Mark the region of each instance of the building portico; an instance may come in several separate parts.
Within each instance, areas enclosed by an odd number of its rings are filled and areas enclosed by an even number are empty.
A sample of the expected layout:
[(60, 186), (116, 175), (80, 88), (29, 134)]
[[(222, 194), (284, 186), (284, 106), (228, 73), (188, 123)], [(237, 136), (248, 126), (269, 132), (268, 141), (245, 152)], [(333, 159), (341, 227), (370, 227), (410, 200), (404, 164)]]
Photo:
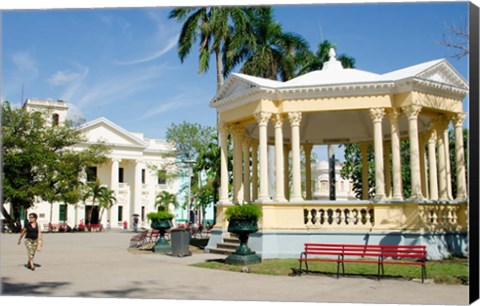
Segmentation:
[[(217, 235), (225, 235), (227, 224), (223, 219), (223, 209), (230, 205), (253, 202), (261, 206), (264, 212), (259, 233), (253, 236), (252, 243), (263, 257), (285, 257), (288, 252), (275, 247), (275, 252), (265, 248), (272, 236), (302, 243), (314, 238), (336, 237), (347, 230), (353, 233), (347, 240), (353, 242), (354, 236), (369, 231), (381, 239), (394, 232), (400, 237), (406, 233), (423, 239), (438, 229), (444, 230), (446, 235), (466, 233), (467, 190), (462, 125), (466, 115), (463, 111), (462, 100), (468, 92), (468, 84), (446, 60), (436, 60), (381, 75), (356, 69), (344, 69), (331, 50), (331, 58), (320, 71), (314, 71), (285, 82), (271, 80), (240, 74), (231, 74), (209, 105), (218, 111), (222, 153), (221, 200), (217, 205)], [(338, 202), (332, 201), (312, 201), (311, 166), (310, 158), (313, 146), (328, 144), (359, 144), (363, 158), (362, 200)], [(400, 140), (409, 140), (411, 194), (406, 199), (402, 184)], [(233, 161), (234, 192), (232, 199), (228, 197), (227, 140), (228, 134), (232, 135), (234, 156)], [(369, 197), (367, 154), (369, 146), (373, 147), (375, 170), (374, 198)], [(451, 123), (455, 130), (455, 169), (449, 169), (448, 128)], [(275, 182), (268, 182), (268, 145), (275, 145)], [(452, 195), (451, 171), (456, 171), (457, 194)], [(275, 186), (275, 194), (271, 197), (268, 192), (269, 183)], [(430, 253), (440, 256), (445, 253), (439, 250)], [(258, 142), (258, 147), (249, 145)], [(302, 175), (305, 183), (302, 187)]]

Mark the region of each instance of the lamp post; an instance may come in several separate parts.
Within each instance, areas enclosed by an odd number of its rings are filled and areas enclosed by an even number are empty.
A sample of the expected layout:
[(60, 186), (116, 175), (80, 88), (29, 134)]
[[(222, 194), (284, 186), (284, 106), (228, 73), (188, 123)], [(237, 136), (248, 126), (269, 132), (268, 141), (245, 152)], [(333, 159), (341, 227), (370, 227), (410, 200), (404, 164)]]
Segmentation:
[[(193, 165), (195, 164), (195, 161), (193, 160), (186, 160), (182, 162), (187, 165), (188, 169), (188, 177), (189, 175), (188, 184), (188, 211), (189, 213), (192, 208), (191, 199), (191, 186)], [(189, 214), (188, 216), (188, 220), (190, 218)]]

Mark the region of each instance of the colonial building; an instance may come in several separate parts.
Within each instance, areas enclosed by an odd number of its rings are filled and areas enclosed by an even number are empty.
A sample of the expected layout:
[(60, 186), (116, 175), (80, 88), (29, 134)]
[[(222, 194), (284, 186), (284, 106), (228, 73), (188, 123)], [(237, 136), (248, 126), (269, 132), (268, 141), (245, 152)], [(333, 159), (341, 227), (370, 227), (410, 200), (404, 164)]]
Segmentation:
[[(83, 124), (79, 128), (88, 140), (76, 146), (80, 150), (85, 148), (94, 143), (103, 142), (111, 149), (107, 156), (108, 160), (104, 163), (87, 169), (78, 178), (85, 181), (98, 179), (101, 184), (114, 191), (116, 202), (111, 209), (101, 214), (96, 203), (93, 207), (90, 200), (73, 205), (66, 205), (59, 203), (52, 203), (38, 202), (30, 210), (39, 214), (39, 224), (46, 225), (52, 220), (53, 225), (65, 222), (72, 227), (79, 224), (87, 219), (87, 214), (92, 210), (92, 224), (109, 224), (111, 228), (121, 228), (123, 221), (127, 221), (128, 227), (132, 228), (133, 214), (139, 214), (140, 226), (149, 227), (149, 223), (146, 217), (146, 213), (157, 210), (154, 206), (156, 195), (162, 191), (166, 191), (177, 194), (179, 189), (178, 179), (170, 174), (176, 173), (175, 159), (171, 153), (175, 151), (172, 145), (163, 140), (145, 138), (143, 134), (130, 132), (103, 117)], [(42, 99), (27, 99), (24, 105), (25, 111), (38, 111), (44, 113), (48, 122), (52, 124), (61, 124), (67, 117), (68, 105), (63, 101), (54, 101)], [(177, 217), (182, 212), (176, 211)], [(169, 210), (174, 211), (172, 206)]]
[[(468, 91), (468, 83), (445, 59), (434, 60), (384, 74), (379, 74), (361, 70), (343, 68), (332, 48), (329, 61), (321, 69), (284, 82), (233, 73), (225, 82), (209, 104), (218, 112), (218, 126), (221, 142), (221, 181), (220, 200), (217, 204), (217, 222), (206, 250), (212, 250), (228, 233), (224, 212), (230, 205), (254, 202), (263, 210), (263, 216), (259, 223), (259, 231), (250, 237), (251, 248), (264, 258), (281, 257), (297, 257), (305, 242), (330, 242), (392, 244), (426, 244), (430, 258), (439, 258), (453, 254), (465, 255), (468, 250), (467, 239), (467, 206), (468, 202), (462, 128), (465, 117), (462, 102)], [(311, 154), (313, 145), (343, 144), (359, 144), (363, 155), (363, 200), (351, 201), (347, 200), (327, 201), (313, 199), (312, 188)], [(402, 185), (400, 140), (409, 139), (411, 195), (406, 197)], [(369, 145), (374, 149), (375, 179), (375, 198), (369, 198), (367, 155)], [(228, 190), (227, 139), (230, 135), (233, 141), (233, 188), (231, 198)], [(451, 167), (449, 161), (448, 130), (450, 126), (454, 128), (456, 168)], [(275, 146), (275, 180), (269, 182), (268, 145)], [(305, 153), (305, 183), (302, 187), (301, 148)], [(452, 194), (452, 171), (456, 172), (456, 194)], [(271, 184), (275, 186), (275, 195), (271, 198), (268, 191)]]
[[(312, 163), (313, 191), (313, 199), (320, 200), (330, 200), (330, 188), (329, 165), (328, 161), (321, 160), (313, 162)], [(337, 161), (335, 164), (335, 200), (356, 200), (355, 192), (354, 194), (353, 189), (353, 182), (347, 179), (342, 178), (340, 172), (342, 167), (341, 163)]]

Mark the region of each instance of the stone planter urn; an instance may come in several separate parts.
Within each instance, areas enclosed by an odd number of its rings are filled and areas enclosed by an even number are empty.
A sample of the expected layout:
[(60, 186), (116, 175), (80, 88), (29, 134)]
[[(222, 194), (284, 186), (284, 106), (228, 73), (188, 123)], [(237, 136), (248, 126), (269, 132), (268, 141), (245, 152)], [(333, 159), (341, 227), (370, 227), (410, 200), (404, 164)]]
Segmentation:
[(226, 258), (225, 262), (228, 264), (241, 265), (245, 265), (257, 263), (261, 262), (261, 258), (253, 251), (247, 246), (249, 235), (258, 231), (257, 219), (241, 217), (231, 217), (229, 221), (228, 232), (230, 232), (237, 235), (240, 241), (240, 246), (231, 254)]
[(159, 219), (153, 219), (151, 225), (153, 229), (159, 230), (160, 234), (160, 236), (155, 245), (153, 249), (154, 252), (168, 252), (172, 251), (170, 243), (165, 239), (165, 232), (173, 226), (172, 223), (172, 218), (161, 218)]

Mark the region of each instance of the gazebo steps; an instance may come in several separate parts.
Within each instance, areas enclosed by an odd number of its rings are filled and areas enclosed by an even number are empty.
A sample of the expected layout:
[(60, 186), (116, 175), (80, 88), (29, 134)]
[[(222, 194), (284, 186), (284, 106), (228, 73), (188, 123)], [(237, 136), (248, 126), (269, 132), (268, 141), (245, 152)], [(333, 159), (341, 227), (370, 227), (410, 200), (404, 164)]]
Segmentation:
[(227, 255), (231, 254), (239, 247), (240, 243), (239, 239), (234, 237), (229, 236), (231, 237), (224, 237), (222, 242), (217, 243), (217, 247), (209, 250), (210, 253)]

